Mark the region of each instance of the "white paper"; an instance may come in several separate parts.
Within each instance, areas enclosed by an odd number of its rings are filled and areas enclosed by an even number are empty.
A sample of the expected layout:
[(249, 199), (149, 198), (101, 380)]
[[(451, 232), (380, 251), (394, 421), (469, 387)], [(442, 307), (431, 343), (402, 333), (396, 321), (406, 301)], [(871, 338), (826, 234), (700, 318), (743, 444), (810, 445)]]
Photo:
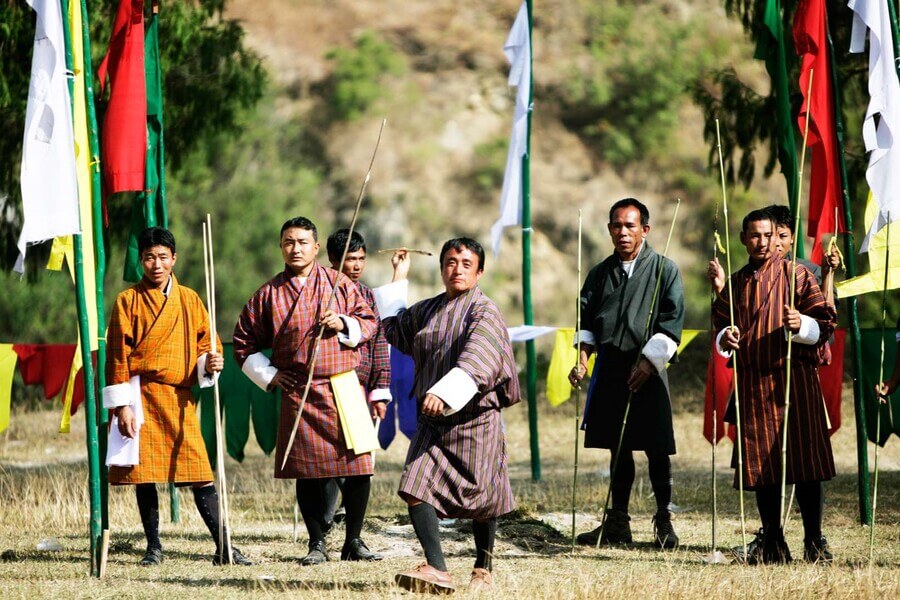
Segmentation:
[(123, 436), (119, 430), (117, 417), (113, 416), (110, 429), (106, 462), (106, 466), (134, 466), (139, 464), (139, 447), (140, 429), (144, 421), (144, 414), (142, 406), (139, 375), (135, 375), (129, 381), (131, 391), (132, 401), (130, 405), (135, 415), (137, 433), (133, 439)]

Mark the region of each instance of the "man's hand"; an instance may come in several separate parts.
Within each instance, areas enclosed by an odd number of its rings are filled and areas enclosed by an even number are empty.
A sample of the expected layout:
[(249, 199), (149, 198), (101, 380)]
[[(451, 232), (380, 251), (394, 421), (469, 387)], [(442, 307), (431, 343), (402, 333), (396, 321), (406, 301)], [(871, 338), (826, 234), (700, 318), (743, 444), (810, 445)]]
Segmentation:
[(795, 309), (791, 309), (790, 305), (784, 305), (784, 314), (783, 319), (785, 328), (792, 333), (795, 334), (800, 331), (801, 323), (801, 313)]
[(346, 326), (339, 314), (332, 310), (326, 310), (320, 319), (320, 324), (325, 326), (328, 329), (337, 332), (341, 332), (345, 330)]
[(208, 352), (205, 368), (207, 376), (212, 376), (216, 372), (221, 372), (224, 367), (224, 360), (223, 356), (212, 352)]
[(298, 381), (296, 375), (287, 371), (278, 371), (269, 384), (269, 388), (279, 387), (283, 390), (288, 392), (294, 389), (297, 385)]
[(582, 361), (578, 365), (573, 367), (569, 374), (568, 379), (573, 388), (576, 388), (580, 386), (580, 383), (583, 379), (587, 372), (587, 367)]
[(372, 418), (375, 419), (383, 420), (386, 413), (387, 401), (377, 401), (369, 404)]
[(434, 417), (441, 416), (444, 410), (446, 410), (447, 406), (443, 400), (434, 394), (426, 394), (426, 395), (423, 401), (421, 410), (423, 414)]
[(720, 340), (720, 346), (723, 351), (736, 351), (739, 349), (740, 333), (739, 329), (736, 327), (730, 327), (725, 329), (725, 331)]
[(404, 249), (397, 249), (391, 259), (391, 261), (394, 271), (392, 281), (393, 282), (407, 279), (411, 263), (411, 258), (409, 252)]
[(130, 406), (121, 406), (116, 409), (116, 415), (118, 418), (118, 427), (121, 434), (125, 437), (133, 440), (137, 434), (137, 425), (134, 413)]
[(900, 384), (900, 377), (889, 379), (875, 386), (876, 395), (878, 398), (881, 404), (886, 404), (891, 396), (897, 389)]
[(651, 376), (656, 374), (656, 371), (652, 364), (646, 357), (641, 357), (640, 361), (637, 364), (632, 370), (627, 383), (629, 390), (636, 393), (646, 382)]
[(831, 246), (829, 253), (824, 255), (822, 265), (823, 273), (827, 273), (829, 271), (835, 271), (840, 267), (841, 261), (841, 256), (836, 246)]
[(717, 257), (716, 257), (708, 263), (707, 276), (708, 281), (711, 283), (716, 293), (720, 294), (725, 286), (725, 275), (724, 270), (719, 263)]

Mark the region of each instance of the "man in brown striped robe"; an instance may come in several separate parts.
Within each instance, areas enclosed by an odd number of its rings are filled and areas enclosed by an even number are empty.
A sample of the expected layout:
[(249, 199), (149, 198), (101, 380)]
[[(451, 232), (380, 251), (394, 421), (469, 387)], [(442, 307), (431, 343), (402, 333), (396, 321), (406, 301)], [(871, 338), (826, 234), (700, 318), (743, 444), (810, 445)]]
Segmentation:
[[(346, 540), (341, 553), (341, 560), (379, 560), (380, 556), (369, 551), (360, 537), (370, 491), (373, 466), (371, 453), (357, 454), (348, 448), (340, 423), (330, 380), (331, 376), (353, 370), (360, 363), (356, 346), (372, 337), (377, 327), (374, 311), (363, 301), (355, 282), (316, 262), (319, 246), (316, 226), (307, 218), (297, 217), (286, 222), (281, 229), (281, 245), (285, 269), (258, 290), (243, 309), (233, 335), (235, 357), (243, 372), (263, 390), (281, 387), (283, 391), (275, 460), (275, 478), (296, 479), (297, 498), (309, 536), (309, 552), (301, 561), (302, 565), (320, 564), (328, 560), (325, 542), (325, 485), (334, 477), (344, 477), (347, 508)], [(308, 380), (310, 388), (292, 447), (287, 445)], [(326, 329), (318, 345), (318, 356), (311, 382), (309, 376), (317, 337), (322, 326)], [(261, 352), (272, 348), (271, 359)], [(281, 468), (285, 453), (288, 457), (285, 467)], [(333, 304), (329, 307), (329, 301), (335, 288)]]
[(406, 277), (409, 267), (409, 255), (402, 250), (394, 254), (394, 282), (374, 290), (387, 340), (399, 350), (412, 356), (416, 367), (414, 390), (421, 410), (417, 430), (410, 446), (398, 493), (407, 502), (412, 525), (425, 552), (427, 563), (396, 576), (397, 583), (406, 589), (421, 591), (440, 591), (454, 588), (440, 546), (437, 517), (472, 518), (477, 557), (468, 590), (489, 590), (492, 586), (492, 552), (498, 517), (515, 508), (509, 480), (501, 409), (520, 401), (516, 367), (506, 327), (498, 307), (476, 286), (484, 271), (484, 250), (476, 240), (458, 237), (445, 243), (439, 256), (445, 292), (406, 308)]
[(743, 471), (734, 477), (743, 477), (744, 487), (755, 491), (764, 533), (761, 554), (756, 558), (748, 556), (748, 561), (786, 562), (791, 559), (781, 526), (780, 501), (782, 435), (784, 424), (788, 329), (793, 333), (786, 472), (786, 482), (796, 484), (798, 502), (805, 529), (804, 556), (809, 561), (830, 560), (827, 542), (821, 534), (821, 518), (824, 500), (820, 483), (833, 477), (835, 470), (821, 389), (817, 375), (818, 349), (834, 331), (836, 318), (834, 308), (827, 303), (812, 273), (802, 265), (797, 264), (793, 309), (791, 305), (791, 280), (795, 266), (775, 252), (775, 226), (768, 213), (757, 209), (744, 218), (741, 237), (751, 259), (747, 265), (732, 275), (735, 329), (730, 328), (728, 287), (719, 295), (713, 307), (715, 324), (718, 330), (717, 345), (721, 353), (729, 355), (736, 351), (740, 405), (743, 451)]

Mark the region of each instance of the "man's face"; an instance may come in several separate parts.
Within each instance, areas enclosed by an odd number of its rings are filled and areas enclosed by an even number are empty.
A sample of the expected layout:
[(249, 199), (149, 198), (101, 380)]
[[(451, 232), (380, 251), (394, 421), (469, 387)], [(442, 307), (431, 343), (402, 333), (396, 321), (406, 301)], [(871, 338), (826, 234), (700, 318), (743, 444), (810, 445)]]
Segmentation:
[(772, 237), (775, 245), (774, 252), (780, 256), (784, 256), (791, 251), (793, 243), (793, 235), (787, 226), (778, 225), (775, 229), (775, 235)]
[(159, 245), (144, 250), (141, 254), (141, 259), (144, 276), (152, 285), (158, 288), (163, 288), (168, 282), (177, 259), (177, 254), (173, 253), (168, 247)]
[(742, 243), (746, 247), (749, 257), (756, 262), (764, 262), (773, 256), (777, 244), (774, 238), (775, 235), (773, 222), (767, 219), (749, 222), (746, 231), (741, 231), (740, 238)]
[(448, 296), (452, 299), (475, 287), (483, 274), (480, 264), (478, 255), (467, 248), (460, 250), (450, 248), (444, 255), (441, 271), (443, 281)]
[(299, 228), (289, 228), (282, 233), (281, 240), (281, 248), (284, 261), (293, 271), (297, 275), (307, 276), (311, 271), (320, 246), (313, 236), (313, 231)]
[(622, 260), (631, 260), (635, 258), (643, 241), (650, 229), (649, 225), (642, 225), (640, 212), (638, 208), (631, 206), (627, 206), (616, 210), (613, 214), (611, 221), (607, 226), (616, 252)]
[[(359, 280), (364, 271), (366, 264), (366, 250), (362, 249), (347, 253), (343, 264), (340, 269), (342, 273), (346, 275), (355, 282)], [(337, 265), (332, 260), (332, 267), (337, 269)]]

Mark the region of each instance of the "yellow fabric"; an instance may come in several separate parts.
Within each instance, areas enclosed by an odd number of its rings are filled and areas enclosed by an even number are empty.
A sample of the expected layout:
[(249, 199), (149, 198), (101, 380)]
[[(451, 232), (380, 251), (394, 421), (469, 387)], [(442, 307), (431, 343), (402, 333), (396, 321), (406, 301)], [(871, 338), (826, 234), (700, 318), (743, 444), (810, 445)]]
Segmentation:
[(682, 332), (682, 336), (681, 343), (677, 350), (677, 354), (681, 353), (685, 347), (695, 339), (697, 335), (706, 331), (707, 330), (684, 329)]
[[(890, 244), (890, 261), (888, 277), (888, 289), (894, 289), (900, 287), (900, 221), (896, 221), (891, 224), (891, 237), (888, 241), (888, 226), (884, 227), (873, 236), (870, 242), (868, 252), (870, 270), (865, 274), (840, 282), (835, 285), (839, 298), (844, 298), (874, 292), (881, 292), (884, 288), (885, 269), (887, 261), (887, 249)], [(865, 216), (865, 227), (868, 231), (875, 219), (879, 208), (870, 191), (867, 202)]]
[(13, 344), (0, 344), (0, 432), (6, 430), (9, 424), (10, 418), (11, 390), (13, 377), (17, 360), (17, 355), (13, 349)]
[(52, 245), (50, 254), (46, 268), (49, 270), (57, 271), (61, 270), (64, 260), (68, 260), (69, 272), (74, 283), (74, 247), (73, 236), (67, 236), (54, 238)]
[(59, 433), (70, 433), (70, 428), (71, 408), (73, 397), (76, 376), (78, 372), (83, 366), (82, 353), (79, 336), (75, 351), (66, 386), (60, 424), (59, 429)]
[(358, 455), (363, 454), (376, 450), (379, 446), (376, 434), (367, 403), (355, 371), (351, 370), (330, 377), (331, 384), (343, 432), (348, 448)]

